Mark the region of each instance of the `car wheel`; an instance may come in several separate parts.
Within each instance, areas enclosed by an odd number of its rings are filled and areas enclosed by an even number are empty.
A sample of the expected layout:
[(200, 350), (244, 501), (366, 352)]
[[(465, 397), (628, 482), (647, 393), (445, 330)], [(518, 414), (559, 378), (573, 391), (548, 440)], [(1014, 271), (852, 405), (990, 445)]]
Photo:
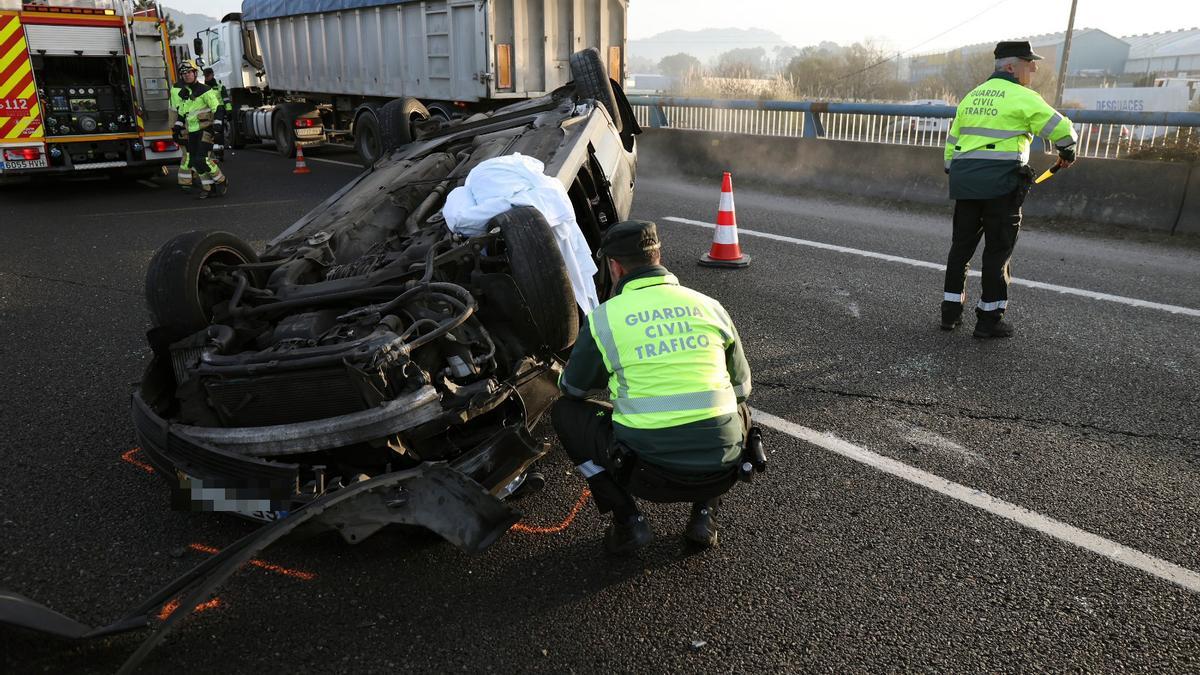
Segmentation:
[(510, 272), (530, 311), (545, 346), (556, 353), (573, 345), (578, 335), (579, 321), (571, 282), (554, 234), (544, 216), (534, 207), (520, 206), (495, 216), (487, 225), (488, 230), (499, 227), (508, 251)]
[(386, 153), (413, 142), (414, 138), (412, 123), (416, 121), (428, 119), (430, 114), (427, 108), (417, 99), (407, 97), (390, 101), (379, 109), (379, 125), (381, 133), (382, 150)]
[(283, 156), (287, 158), (293, 158), (296, 153), (296, 148), (294, 134), (286, 119), (282, 119), (278, 114), (274, 122), (273, 136), (277, 151)]
[(362, 163), (368, 167), (374, 164), (382, 153), (382, 141), (379, 123), (374, 113), (370, 111), (364, 111), (356, 120), (353, 133), (354, 137), (354, 148)]
[(227, 289), (207, 282), (210, 264), (217, 263), (232, 265), (258, 262), (258, 256), (248, 244), (235, 235), (222, 231), (192, 231), (177, 236), (159, 249), (152, 258), (147, 271), (145, 292), (148, 309), (155, 327), (164, 328), (176, 335), (185, 336), (205, 328), (212, 322), (211, 308), (223, 299)]
[(571, 54), (570, 66), (577, 93), (584, 98), (593, 98), (607, 109), (617, 132), (622, 131), (623, 127), (621, 116), (606, 68), (601, 58), (600, 51), (594, 47)]

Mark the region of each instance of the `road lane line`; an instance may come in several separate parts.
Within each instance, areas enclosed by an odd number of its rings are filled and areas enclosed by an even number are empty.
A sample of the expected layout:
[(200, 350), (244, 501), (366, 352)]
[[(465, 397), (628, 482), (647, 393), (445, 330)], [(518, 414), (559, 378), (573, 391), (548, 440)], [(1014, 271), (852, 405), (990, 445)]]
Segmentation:
[(757, 423), (896, 477), (972, 506), (1063, 542), (1069, 543), (1121, 564), (1140, 570), (1160, 579), (1176, 584), (1192, 592), (1200, 593), (1200, 573), (1191, 570), (998, 498), (979, 490), (962, 485), (888, 457), (873, 452), (827, 433), (817, 431), (783, 419), (757, 409), (752, 409), (753, 418)]
[[(1200, 309), (1160, 303), (1082, 289), (1017, 278), (1011, 278), (1011, 284), (1122, 304), (1190, 316), (1200, 317)], [(855, 255), (944, 272), (946, 265), (898, 256), (764, 232), (739, 228), (740, 234), (820, 249)], [(668, 216), (662, 220), (714, 229), (715, 224), (690, 219)], [(968, 273), (973, 277), (979, 277), (981, 272), (973, 270)]]
[[(309, 161), (322, 162), (339, 165), (351, 167), (364, 171), (364, 167), (360, 164), (323, 158), (306, 155), (304, 160)], [(253, 149), (249, 149), (252, 151), (264, 154), (279, 155), (276, 151), (271, 150)]]

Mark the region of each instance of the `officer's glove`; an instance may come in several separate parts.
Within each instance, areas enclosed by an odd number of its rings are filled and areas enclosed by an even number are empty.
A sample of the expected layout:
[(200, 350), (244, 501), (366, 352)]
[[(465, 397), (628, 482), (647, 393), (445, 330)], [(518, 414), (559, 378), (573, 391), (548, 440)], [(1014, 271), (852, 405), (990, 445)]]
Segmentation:
[(178, 142), (184, 138), (184, 123), (181, 121), (176, 121), (172, 128), (172, 139)]
[(1061, 161), (1068, 165), (1072, 163), (1076, 160), (1076, 155), (1074, 146), (1059, 149), (1058, 154)]

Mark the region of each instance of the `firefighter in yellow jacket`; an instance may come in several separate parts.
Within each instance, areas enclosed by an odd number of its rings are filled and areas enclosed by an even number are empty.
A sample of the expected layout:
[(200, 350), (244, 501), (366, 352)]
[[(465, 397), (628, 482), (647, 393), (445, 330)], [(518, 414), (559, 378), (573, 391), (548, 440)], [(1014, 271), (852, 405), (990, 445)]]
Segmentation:
[(1059, 155), (1058, 166), (1063, 169), (1074, 162), (1077, 136), (1070, 120), (1046, 103), (1040, 95), (1028, 87), (1042, 57), (1033, 52), (1029, 41), (1000, 42), (994, 51), (995, 71), (988, 80), (962, 98), (950, 130), (944, 155), (951, 199), (956, 200), (953, 219), (953, 241), (948, 257), (941, 314), (941, 328), (948, 331), (958, 327), (966, 300), (965, 284), (969, 263), (981, 238), (985, 238), (982, 275), (982, 295), (975, 309), (977, 321), (973, 335), (980, 338), (1009, 337), (1015, 330), (1003, 317), (1007, 307), (1010, 263), (1021, 222), (1023, 201), (1033, 182), (1033, 171), (1028, 165), (1031, 141), (1036, 135), (1053, 144)]
[(180, 79), (172, 89), (170, 99), (171, 123), (173, 135), (176, 141), (185, 146), (184, 156), (179, 168), (178, 178), (180, 187), (188, 191), (194, 184), (193, 174), (199, 177), (201, 185), (200, 198), (224, 195), (229, 184), (211, 154), (215, 136), (223, 129), (225, 112), (224, 105), (218, 93), (197, 80), (198, 70), (192, 62), (183, 62), (179, 68)]

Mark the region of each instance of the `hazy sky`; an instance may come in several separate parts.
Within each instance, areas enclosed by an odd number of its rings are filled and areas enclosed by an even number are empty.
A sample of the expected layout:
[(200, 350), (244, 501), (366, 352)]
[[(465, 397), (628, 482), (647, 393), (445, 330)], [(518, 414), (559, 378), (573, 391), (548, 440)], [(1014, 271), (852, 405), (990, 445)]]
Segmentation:
[[(971, 43), (994, 41), (1010, 37), (1065, 30), (1071, 0), (875, 0), (828, 1), (812, 3), (795, 0), (629, 0), (629, 37), (642, 38), (670, 29), (693, 30), (710, 27), (767, 28), (800, 47), (826, 40), (846, 44), (870, 38), (888, 45), (891, 49), (919, 52)], [(1117, 36), (1200, 26), (1200, 6), (1193, 0), (1079, 0), (1075, 27), (1095, 27)], [(241, 9), (239, 0), (169, 0), (163, 4), (185, 11), (217, 16)]]

